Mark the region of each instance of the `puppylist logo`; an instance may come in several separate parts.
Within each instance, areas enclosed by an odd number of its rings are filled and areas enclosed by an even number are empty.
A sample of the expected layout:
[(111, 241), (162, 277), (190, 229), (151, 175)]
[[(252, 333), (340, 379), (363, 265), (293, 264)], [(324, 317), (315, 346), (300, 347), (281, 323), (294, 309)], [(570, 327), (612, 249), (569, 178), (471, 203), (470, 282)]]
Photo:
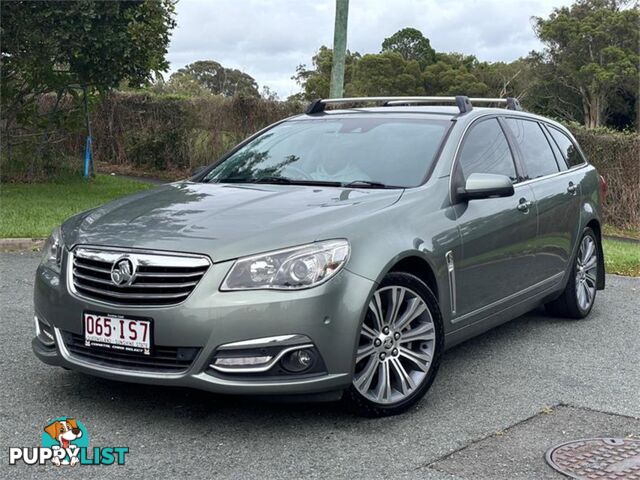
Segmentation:
[(128, 447), (97, 447), (89, 448), (89, 436), (85, 426), (79, 421), (71, 417), (59, 417), (47, 424), (44, 428), (41, 447), (10, 447), (9, 465), (16, 465), (19, 461), (29, 465), (43, 465), (49, 463), (56, 466), (99, 465), (125, 465), (125, 455), (130, 452)]

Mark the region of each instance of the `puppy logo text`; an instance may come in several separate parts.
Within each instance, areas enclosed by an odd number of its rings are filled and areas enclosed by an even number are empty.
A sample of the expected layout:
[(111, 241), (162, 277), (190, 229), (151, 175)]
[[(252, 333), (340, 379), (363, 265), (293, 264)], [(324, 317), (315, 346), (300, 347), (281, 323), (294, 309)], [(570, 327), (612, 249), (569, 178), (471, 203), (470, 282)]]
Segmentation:
[(10, 447), (9, 452), (9, 462), (12, 466), (19, 462), (29, 465), (40, 465), (49, 464), (59, 467), (73, 467), (79, 465), (125, 465), (125, 457), (129, 452), (128, 447), (89, 447), (89, 436), (85, 427), (81, 422), (72, 417), (60, 417), (48, 422), (42, 432), (42, 447)]

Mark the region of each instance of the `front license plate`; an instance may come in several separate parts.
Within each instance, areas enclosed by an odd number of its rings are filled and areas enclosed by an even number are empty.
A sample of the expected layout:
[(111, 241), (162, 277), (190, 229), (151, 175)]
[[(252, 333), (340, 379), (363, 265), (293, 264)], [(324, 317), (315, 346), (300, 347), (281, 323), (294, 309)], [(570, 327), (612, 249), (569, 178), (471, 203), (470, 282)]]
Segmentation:
[(145, 355), (151, 355), (151, 330), (152, 326), (150, 320), (132, 319), (119, 316), (91, 313), (84, 313), (84, 337), (86, 346), (93, 346), (111, 349), (117, 351), (135, 353), (141, 353)]

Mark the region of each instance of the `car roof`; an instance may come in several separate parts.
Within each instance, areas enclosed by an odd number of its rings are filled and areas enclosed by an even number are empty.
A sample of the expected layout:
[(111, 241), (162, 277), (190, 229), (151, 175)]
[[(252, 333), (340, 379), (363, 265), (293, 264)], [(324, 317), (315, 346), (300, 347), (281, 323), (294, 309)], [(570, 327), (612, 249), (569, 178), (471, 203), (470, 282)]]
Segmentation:
[(336, 117), (341, 117), (362, 114), (368, 115), (391, 114), (400, 115), (403, 117), (410, 115), (421, 114), (432, 120), (436, 119), (463, 120), (470, 122), (479, 117), (491, 114), (506, 116), (519, 116), (533, 120), (542, 121), (551, 124), (564, 131), (568, 131), (565, 126), (553, 120), (533, 113), (520, 110), (512, 110), (503, 108), (481, 107), (473, 107), (473, 109), (465, 113), (460, 113), (460, 110), (455, 106), (421, 105), (390, 105), (388, 106), (362, 107), (334, 109), (327, 109), (319, 113), (305, 114), (298, 115), (290, 119), (295, 120), (303, 120)]

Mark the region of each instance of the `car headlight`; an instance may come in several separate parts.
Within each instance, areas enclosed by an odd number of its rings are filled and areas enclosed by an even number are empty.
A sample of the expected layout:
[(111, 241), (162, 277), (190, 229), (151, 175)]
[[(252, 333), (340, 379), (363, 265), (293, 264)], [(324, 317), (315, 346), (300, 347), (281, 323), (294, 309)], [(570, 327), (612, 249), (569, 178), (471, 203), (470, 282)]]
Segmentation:
[(63, 244), (62, 239), (62, 235), (60, 227), (56, 227), (46, 241), (43, 247), (41, 265), (45, 266), (59, 273), (62, 259)]
[(347, 262), (351, 250), (347, 240), (328, 240), (238, 259), (227, 275), (220, 290), (238, 290), (271, 289), (291, 290), (309, 288), (323, 283), (335, 275)]

